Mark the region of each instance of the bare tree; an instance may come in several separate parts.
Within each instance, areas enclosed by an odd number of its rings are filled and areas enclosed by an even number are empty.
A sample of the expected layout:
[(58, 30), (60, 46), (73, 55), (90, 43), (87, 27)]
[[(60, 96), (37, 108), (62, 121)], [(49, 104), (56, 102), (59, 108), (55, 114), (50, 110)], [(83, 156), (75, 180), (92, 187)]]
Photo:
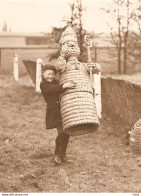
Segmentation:
[(120, 9), (124, 1), (125, 0), (113, 0), (113, 6), (107, 9), (103, 8), (102, 9), (108, 14), (109, 14), (116, 19), (117, 25), (117, 29), (116, 31), (108, 21), (107, 23), (110, 29), (110, 33), (112, 40), (112, 41), (115, 46), (117, 50), (117, 54), (118, 58), (117, 62), (118, 70), (118, 74), (121, 74), (121, 60), (123, 40), (122, 37), (122, 26), (121, 22), (122, 18), (121, 16)]
[(111, 24), (108, 24), (111, 30), (111, 35), (113, 43), (116, 46), (118, 55), (118, 63), (117, 61), (118, 67), (118, 74), (121, 74), (122, 72), (122, 55), (123, 57), (123, 73), (126, 74), (127, 72), (127, 67), (128, 51), (128, 47), (130, 28), (132, 24), (134, 14), (135, 14), (133, 9), (130, 10), (131, 6), (131, 4), (130, 0), (113, 0), (113, 6), (107, 11), (105, 8), (104, 11), (105, 11), (115, 17), (115, 18), (117, 22), (117, 29), (114, 33), (113, 26), (112, 28)]
[(85, 59), (86, 48), (84, 46), (84, 36), (86, 35), (86, 31), (83, 27), (83, 23), (82, 19), (83, 17), (83, 13), (86, 8), (84, 8), (82, 4), (82, 0), (75, 0), (71, 5), (70, 3), (71, 15), (70, 20), (71, 25), (75, 31), (77, 35), (79, 45), (81, 53), (80, 57), (81, 58), (79, 59), (84, 61)]
[(124, 64), (123, 73), (126, 74), (127, 72), (127, 44), (129, 32), (130, 19), (131, 17), (129, 14), (129, 7), (130, 5), (129, 0), (126, 0), (126, 24), (124, 28), (122, 25), (123, 32), (124, 46), (124, 51), (123, 49), (124, 55), (124, 59), (123, 66)]
[(122, 26), (123, 34), (123, 59), (124, 57), (123, 62), (124, 67), (123, 69), (123, 73), (127, 75), (128, 69), (127, 65), (128, 55), (131, 47), (132, 53), (134, 49), (133, 43), (132, 45), (130, 44), (134, 42), (134, 38), (132, 39), (130, 38), (132, 38), (131, 34), (133, 34), (133, 29), (131, 28), (134, 23), (135, 23), (134, 18), (136, 18), (136, 9), (132, 7), (133, 5), (131, 1), (129, 0), (124, 0), (125, 6), (125, 17), (124, 15), (125, 21), (125, 26)]
[(139, 5), (138, 6), (137, 12), (134, 17), (135, 22), (137, 23), (140, 37), (141, 39), (141, 0), (138, 0)]
[(128, 55), (130, 55), (132, 59), (132, 62), (133, 66), (136, 62), (137, 65), (136, 70), (138, 71), (140, 70), (139, 67), (141, 63), (141, 57), (140, 53), (141, 47), (141, 0), (138, 0), (137, 8), (134, 13), (133, 18), (133, 19), (137, 25), (137, 30), (135, 31), (130, 32), (129, 37), (129, 41), (128, 46), (129, 50), (128, 51)]
[(117, 7), (117, 14), (118, 28), (118, 42), (117, 46), (118, 52), (118, 73), (121, 74), (121, 58), (122, 46), (122, 42), (121, 27), (122, 29), (121, 24), (121, 18), (120, 11), (120, 7), (123, 3), (123, 0), (116, 0), (118, 1), (115, 0), (115, 2), (118, 6)]

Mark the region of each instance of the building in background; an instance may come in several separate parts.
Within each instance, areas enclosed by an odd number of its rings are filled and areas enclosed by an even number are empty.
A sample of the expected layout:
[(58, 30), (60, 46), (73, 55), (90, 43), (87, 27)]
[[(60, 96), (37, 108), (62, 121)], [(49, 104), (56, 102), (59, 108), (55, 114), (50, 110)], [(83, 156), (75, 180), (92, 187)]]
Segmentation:
[(51, 34), (37, 33), (21, 33), (5, 32), (0, 32), (0, 47), (3, 46), (18, 46), (35, 45), (47, 45), (52, 44), (53, 41), (52, 36)]
[[(59, 45), (55, 43), (55, 40), (51, 34), (39, 33), (22, 33), (4, 32), (0, 32), (0, 47), (9, 46), (18, 46), (35, 45), (49, 45), (53, 44), (54, 45)], [(110, 36), (100, 35), (93, 38), (92, 37), (93, 46), (98, 47), (113, 47), (112, 41)]]

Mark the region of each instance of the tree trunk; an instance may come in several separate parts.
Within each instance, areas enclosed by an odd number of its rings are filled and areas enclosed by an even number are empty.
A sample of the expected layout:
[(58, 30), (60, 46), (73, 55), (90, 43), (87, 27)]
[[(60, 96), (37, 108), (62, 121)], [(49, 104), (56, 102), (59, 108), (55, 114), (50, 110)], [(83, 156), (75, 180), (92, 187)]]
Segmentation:
[(124, 40), (124, 68), (123, 73), (126, 74), (127, 72), (127, 32), (124, 34), (126, 34)]
[(121, 48), (119, 46), (118, 51), (118, 74), (121, 74)]
[(124, 37), (124, 68), (123, 73), (126, 74), (127, 72), (127, 43), (128, 39), (129, 25), (130, 21), (129, 14), (129, 9), (130, 3), (129, 5), (129, 0), (127, 0), (127, 19), (126, 23), (127, 21), (126, 27), (126, 31)]
[(118, 11), (118, 25), (119, 23), (118, 30), (118, 36), (119, 40), (118, 49), (118, 74), (121, 74), (121, 56), (122, 44), (121, 31), (121, 23), (119, 13), (119, 8)]

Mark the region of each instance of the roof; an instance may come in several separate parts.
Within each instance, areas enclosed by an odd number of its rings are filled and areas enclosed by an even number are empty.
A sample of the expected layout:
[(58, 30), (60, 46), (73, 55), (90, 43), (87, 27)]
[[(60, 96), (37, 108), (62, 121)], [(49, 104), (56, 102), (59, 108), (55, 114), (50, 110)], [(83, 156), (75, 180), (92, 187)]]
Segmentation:
[(40, 32), (36, 33), (38, 32), (25, 33), (17, 32), (19, 33), (15, 32), (17, 33), (13, 32), (0, 32), (0, 36), (3, 37), (43, 37), (47, 36), (50, 37), (51, 35), (41, 32)]

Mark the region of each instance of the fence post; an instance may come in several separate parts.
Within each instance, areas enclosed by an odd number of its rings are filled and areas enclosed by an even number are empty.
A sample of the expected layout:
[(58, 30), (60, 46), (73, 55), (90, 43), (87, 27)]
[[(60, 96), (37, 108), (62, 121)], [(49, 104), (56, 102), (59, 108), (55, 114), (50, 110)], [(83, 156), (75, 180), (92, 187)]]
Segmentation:
[(94, 74), (94, 82), (95, 96), (95, 100), (97, 112), (98, 117), (101, 118), (102, 116), (101, 117), (102, 110), (101, 95), (101, 72), (97, 73), (99, 74)]
[(15, 52), (14, 57), (14, 61), (13, 70), (13, 74), (15, 81), (18, 81), (19, 79), (19, 73), (18, 60), (18, 56)]
[(42, 59), (38, 58), (40, 59), (37, 59), (36, 64), (36, 92), (40, 92), (41, 91), (40, 88), (40, 83), (42, 79), (42, 61), (43, 63)]

